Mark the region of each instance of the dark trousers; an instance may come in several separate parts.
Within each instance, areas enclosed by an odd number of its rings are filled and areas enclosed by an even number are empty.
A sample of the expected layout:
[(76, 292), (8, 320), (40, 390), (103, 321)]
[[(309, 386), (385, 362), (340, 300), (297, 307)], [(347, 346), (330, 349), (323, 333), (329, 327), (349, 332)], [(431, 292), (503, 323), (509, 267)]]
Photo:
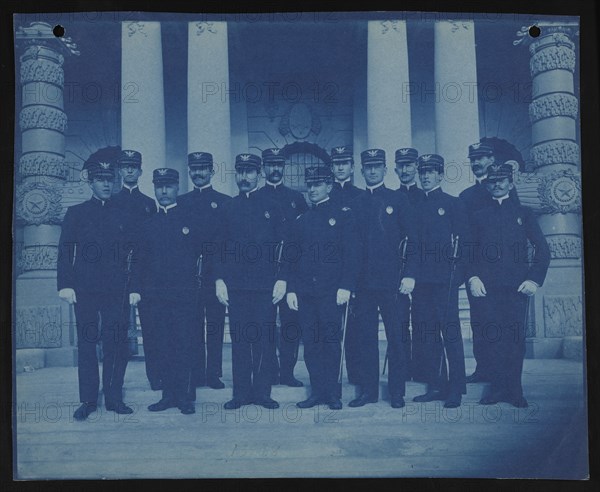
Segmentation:
[[(162, 382), (163, 398), (173, 399), (178, 403), (195, 400), (195, 388), (191, 383), (192, 343), (192, 331), (197, 328), (197, 313), (194, 303), (194, 299), (190, 297), (155, 298), (147, 297), (142, 299), (140, 303), (147, 303), (145, 309), (148, 316), (144, 326), (152, 335), (153, 350), (151, 359), (155, 365), (153, 369)], [(144, 333), (144, 345), (146, 346), (146, 337)]]
[(298, 315), (297, 311), (290, 310), (284, 296), (284, 299), (277, 305), (279, 310), (279, 324), (277, 328), (276, 343), (276, 348), (279, 353), (279, 360), (275, 350), (273, 350), (272, 357), (276, 375), (279, 372), (281, 380), (288, 380), (292, 378), (294, 374), (294, 369), (297, 362), (299, 346), (301, 338), (301, 331), (298, 319)]
[(483, 298), (474, 297), (467, 286), (467, 293), (470, 309), (470, 321), (473, 339), (473, 352), (476, 363), (476, 372), (484, 377), (488, 377), (490, 373), (490, 361), (492, 345), (484, 325), (483, 314), (484, 307), (482, 306)]
[(378, 334), (379, 330), (379, 313), (380, 311), (386, 332), (388, 361), (389, 365), (388, 376), (388, 387), (390, 396), (404, 396), (410, 357), (410, 333), (409, 329), (410, 303), (408, 296), (389, 291), (375, 291), (370, 290), (357, 292), (353, 310), (355, 316), (346, 336), (346, 341), (351, 340), (356, 345), (358, 357), (358, 369), (357, 376), (361, 391), (374, 399), (379, 397), (379, 381), (380, 367)]
[(302, 331), (302, 340), (304, 348), (304, 359), (310, 376), (311, 390), (312, 395), (324, 401), (334, 398), (341, 398), (341, 384), (338, 383), (341, 353), (342, 325), (342, 317), (346, 306), (338, 306), (336, 302), (336, 292), (324, 293), (320, 296), (298, 295), (299, 320)]
[(426, 382), (431, 390), (449, 391), (466, 394), (464, 351), (458, 309), (458, 286), (453, 287), (448, 297), (448, 286), (440, 284), (417, 283), (412, 294), (412, 347), (413, 367), (415, 379)]
[(490, 346), (490, 370), (491, 392), (500, 393), (512, 398), (518, 398), (523, 396), (521, 381), (522, 371), (526, 347), (526, 315), (528, 300), (527, 296), (518, 292), (516, 287), (497, 287), (486, 285), (487, 294), (482, 299), (482, 310), (485, 334)]
[(102, 381), (105, 401), (121, 401), (124, 376), (129, 356), (127, 331), (128, 327), (128, 312), (123, 307), (123, 296), (118, 294), (96, 293), (89, 293), (82, 291), (76, 291), (77, 301), (74, 305), (77, 329), (79, 394), (81, 402), (96, 402), (98, 398), (99, 386), (99, 369), (96, 348), (98, 342), (102, 341), (103, 352)]
[(265, 291), (254, 291), (230, 290), (229, 295), (229, 320), (232, 349), (233, 398), (247, 401), (270, 397), (271, 389), (271, 380), (273, 373), (272, 354), (274, 350), (275, 336), (275, 322), (276, 312), (275, 307), (272, 303), (272, 293)]
[(197, 386), (205, 385), (206, 380), (216, 379), (222, 376), (222, 356), (225, 316), (226, 308), (217, 300), (214, 288), (204, 288), (200, 291), (198, 304), (199, 324), (197, 328), (193, 330), (193, 337), (192, 382)]
[(161, 350), (159, 330), (159, 325), (153, 321), (153, 311), (151, 303), (143, 299), (138, 305), (138, 309), (143, 339), (143, 348), (146, 374), (152, 388), (162, 387), (162, 381), (160, 371), (160, 364)]

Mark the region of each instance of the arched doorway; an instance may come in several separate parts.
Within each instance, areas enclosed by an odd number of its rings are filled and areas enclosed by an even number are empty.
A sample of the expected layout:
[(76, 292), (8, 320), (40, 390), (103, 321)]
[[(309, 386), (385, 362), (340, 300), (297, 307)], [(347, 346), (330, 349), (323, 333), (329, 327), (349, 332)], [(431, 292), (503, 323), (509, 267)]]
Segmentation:
[(316, 144), (307, 142), (294, 142), (283, 147), (282, 151), (286, 158), (287, 163), (284, 172), (285, 176), (284, 180), (286, 185), (295, 190), (302, 192), (306, 198), (307, 189), (304, 178), (305, 174), (305, 168), (319, 164), (330, 164), (330, 158), (326, 150)]

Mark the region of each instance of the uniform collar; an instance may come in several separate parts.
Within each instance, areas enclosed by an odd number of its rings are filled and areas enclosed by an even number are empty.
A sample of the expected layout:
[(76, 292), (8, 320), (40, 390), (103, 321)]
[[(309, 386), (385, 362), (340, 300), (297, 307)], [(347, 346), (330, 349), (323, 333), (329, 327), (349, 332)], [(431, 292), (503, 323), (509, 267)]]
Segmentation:
[[(338, 181), (336, 178), (335, 183), (337, 183), (343, 190), (345, 185), (351, 181), (351, 177), (348, 177), (347, 179), (343, 181)], [(351, 187), (351, 182), (350, 185)]]
[(378, 184), (372, 187), (367, 185), (366, 188), (372, 194), (374, 194), (375, 191), (382, 187), (384, 187), (384, 183), (383, 181)]
[(196, 191), (201, 192), (208, 189), (212, 187), (211, 183), (208, 183), (208, 184), (201, 187), (194, 186), (195, 190), (198, 190)]
[(484, 181), (487, 177), (487, 174), (479, 178), (476, 177), (476, 184), (478, 185), (482, 185), (483, 179)]
[(251, 194), (255, 192), (256, 190), (257, 192), (258, 187), (255, 187), (255, 188), (248, 192), (244, 192), (243, 195), (245, 195), (246, 198), (249, 198)]
[(406, 191), (410, 191), (410, 187), (411, 188), (414, 186), (416, 186), (416, 182), (413, 181), (413, 182), (407, 185), (402, 183), (400, 185), (400, 189), (405, 189)]
[(503, 196), (498, 198), (494, 197), (491, 198), (495, 201), (498, 202), (499, 205), (501, 205), (503, 201), (509, 198), (509, 194), (507, 192), (507, 194)]
[(426, 196), (428, 196), (432, 193), (439, 191), (437, 190), (441, 191), (441, 187), (442, 186), (438, 185), (436, 187), (428, 191), (425, 191)]
[(329, 195), (328, 197), (314, 204), (313, 205), (314, 208), (320, 207), (324, 205), (324, 204), (328, 204), (329, 200), (330, 200)]
[(175, 203), (169, 205), (165, 207), (162, 206), (157, 204), (157, 212), (161, 212), (162, 211), (166, 214), (168, 214), (168, 212), (171, 208), (172, 209), (177, 206), (177, 205), (176, 201)]
[(268, 187), (272, 189), (275, 190), (283, 185), (283, 179), (277, 183), (272, 183), (268, 181), (266, 181), (267, 188)]
[(94, 195), (92, 195), (92, 199), (93, 203), (100, 204), (98, 205), (104, 206), (107, 202), (106, 200), (102, 200), (98, 198)]
[(133, 187), (130, 187), (125, 184), (123, 184), (123, 189), (128, 191), (130, 194), (133, 193), (134, 190), (139, 189), (138, 185), (134, 185)]

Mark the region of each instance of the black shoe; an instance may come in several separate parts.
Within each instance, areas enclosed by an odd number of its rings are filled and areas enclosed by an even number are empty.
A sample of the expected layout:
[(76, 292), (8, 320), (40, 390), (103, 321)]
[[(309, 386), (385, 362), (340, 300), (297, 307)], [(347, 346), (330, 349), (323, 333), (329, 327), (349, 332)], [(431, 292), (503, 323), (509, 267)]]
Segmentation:
[(219, 378), (215, 377), (216, 378), (211, 378), (207, 380), (207, 386), (213, 389), (221, 389), (225, 388), (225, 385)]
[(333, 397), (327, 401), (327, 404), (330, 410), (341, 410), (343, 406), (341, 400), (336, 397)]
[(360, 407), (370, 403), (376, 403), (378, 400), (378, 398), (374, 398), (369, 396), (365, 393), (363, 393), (357, 398), (349, 402), (348, 406), (353, 408)]
[(502, 400), (512, 405), (517, 408), (528, 408), (528, 403), (526, 399), (521, 395), (522, 396), (511, 397), (505, 398), (507, 399)]
[(310, 396), (309, 398), (303, 401), (296, 403), (297, 408), (311, 408), (321, 403), (321, 399), (315, 396)]
[(254, 399), (253, 403), (268, 409), (276, 409), (280, 406), (278, 402), (269, 397), (264, 397), (266, 398)]
[(445, 395), (442, 391), (438, 390), (429, 390), (425, 394), (414, 397), (413, 400), (415, 402), (429, 402), (437, 400), (445, 400)]
[(405, 401), (403, 396), (393, 396), (395, 397), (391, 397), (391, 407), (394, 408), (401, 408), (405, 407)]
[(489, 382), (489, 378), (484, 375), (483, 373), (476, 371), (470, 375), (466, 377), (466, 382), (467, 384)]
[(291, 377), (281, 378), (280, 380), (280, 384), (285, 385), (291, 387), (303, 387), (303, 383), (299, 380), (294, 377), (295, 376), (289, 376)]
[(106, 410), (115, 412), (118, 414), (133, 414), (133, 409), (125, 405), (123, 401), (112, 401), (108, 400), (110, 401), (105, 401)]
[(444, 408), (456, 408), (460, 407), (462, 399), (462, 395), (459, 393), (451, 392), (453, 393), (450, 393), (444, 404)]
[(177, 407), (177, 406), (176, 402), (172, 399), (168, 398), (162, 398), (161, 400), (156, 403), (152, 404), (148, 406), (148, 410), (152, 412), (156, 412), (163, 411), (168, 409)]
[(154, 391), (162, 390), (163, 388), (162, 381), (158, 380), (160, 381), (151, 381), (150, 384), (151, 389)]
[(232, 410), (237, 409), (245, 405), (248, 405), (252, 403), (252, 402), (235, 398), (234, 398), (224, 404), (223, 408), (227, 410)]
[(196, 413), (195, 412), (195, 406), (193, 402), (189, 401), (185, 401), (185, 402), (180, 403), (178, 407), (180, 409), (181, 413), (187, 415)]
[(97, 410), (97, 404), (93, 402), (83, 402), (81, 406), (74, 412), (73, 416), (75, 420), (81, 421), (86, 420), (89, 415)]

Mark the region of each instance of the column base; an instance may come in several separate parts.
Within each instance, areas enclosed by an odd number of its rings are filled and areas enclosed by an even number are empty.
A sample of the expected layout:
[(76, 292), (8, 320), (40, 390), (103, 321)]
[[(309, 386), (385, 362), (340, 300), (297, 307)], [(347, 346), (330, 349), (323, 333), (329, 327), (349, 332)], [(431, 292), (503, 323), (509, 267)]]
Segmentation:
[(572, 360), (583, 361), (584, 347), (584, 341), (582, 336), (573, 336), (563, 338), (562, 353), (563, 358)]
[(562, 358), (563, 338), (528, 338), (526, 341), (526, 353), (525, 358), (540, 359), (547, 359)]
[(17, 349), (15, 355), (15, 372), (17, 373), (40, 369), (46, 367), (77, 367), (77, 347), (61, 347), (59, 348), (29, 348)]

